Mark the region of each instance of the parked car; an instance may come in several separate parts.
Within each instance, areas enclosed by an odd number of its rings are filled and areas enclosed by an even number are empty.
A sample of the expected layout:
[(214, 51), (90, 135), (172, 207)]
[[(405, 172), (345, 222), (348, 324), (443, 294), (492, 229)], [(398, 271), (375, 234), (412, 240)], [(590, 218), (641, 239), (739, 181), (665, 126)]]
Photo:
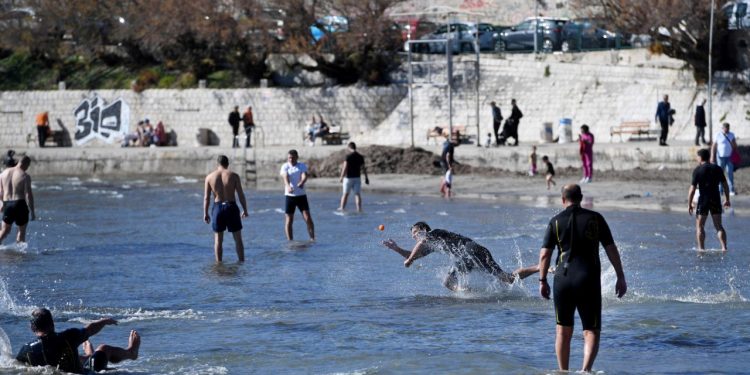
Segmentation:
[[(453, 33), (450, 47), (452, 53), (457, 53), (470, 51), (474, 53), (474, 38), (475, 28), (473, 23), (455, 23), (439, 25), (435, 31), (420, 38), (421, 40), (440, 39), (446, 39), (449, 35), (449, 33)], [(416, 52), (441, 53), (446, 53), (446, 42), (431, 42), (429, 43), (422, 43), (416, 44)]]
[(316, 43), (326, 36), (328, 34), (340, 32), (345, 32), (349, 31), (349, 18), (342, 16), (325, 16), (317, 20), (314, 24), (310, 26), (310, 30), (313, 41)]
[(534, 50), (534, 35), (536, 29), (537, 39), (540, 50), (546, 52), (550, 52), (560, 50), (562, 43), (562, 28), (569, 20), (561, 18), (537, 17), (530, 17), (517, 25), (500, 33), (500, 37), (496, 44), (496, 51), (517, 50)]
[(479, 34), (479, 44), (480, 50), (485, 51), (495, 51), (497, 42), (500, 38), (500, 31), (493, 25), (486, 23), (479, 23), (477, 27)]
[(620, 48), (623, 44), (623, 38), (622, 34), (610, 31), (600, 27), (598, 21), (589, 19), (572, 20), (563, 26), (562, 33), (561, 51), (566, 52), (590, 49), (615, 48)]
[(750, 28), (750, 14), (748, 14), (748, 4), (750, 1), (746, 0), (736, 0), (727, 2), (722, 8), (722, 12), (727, 19), (727, 26), (729, 30), (738, 30)]
[(403, 21), (396, 22), (401, 26), (401, 36), (404, 43), (404, 51), (409, 51), (409, 44), (405, 42), (412, 40), (416, 40), (427, 34), (432, 33), (437, 28), (436, 24), (432, 22), (414, 18)]

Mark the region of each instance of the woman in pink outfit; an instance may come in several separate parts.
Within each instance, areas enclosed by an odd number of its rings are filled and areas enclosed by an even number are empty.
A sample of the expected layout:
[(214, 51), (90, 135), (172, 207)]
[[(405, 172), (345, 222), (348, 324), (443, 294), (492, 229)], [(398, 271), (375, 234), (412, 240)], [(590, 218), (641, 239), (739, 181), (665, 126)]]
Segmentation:
[(583, 177), (581, 181), (583, 183), (588, 183), (592, 181), (593, 163), (593, 152), (594, 136), (591, 132), (590, 134), (588, 125), (581, 125), (581, 133), (579, 139), (580, 152), (583, 168)]

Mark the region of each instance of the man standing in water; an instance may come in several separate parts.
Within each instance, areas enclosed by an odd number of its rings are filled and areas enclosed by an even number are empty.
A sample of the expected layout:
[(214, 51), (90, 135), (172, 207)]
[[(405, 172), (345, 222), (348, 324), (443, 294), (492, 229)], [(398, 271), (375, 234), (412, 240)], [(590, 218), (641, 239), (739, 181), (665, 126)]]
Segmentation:
[(399, 247), (394, 240), (390, 239), (381, 243), (386, 247), (396, 252), (406, 258), (404, 262), (405, 267), (409, 267), (414, 261), (435, 251), (446, 253), (455, 259), (455, 263), (443, 283), (445, 287), (453, 291), (458, 291), (458, 274), (467, 274), (476, 268), (495, 276), (499, 281), (510, 284), (517, 278), (523, 279), (534, 273), (538, 272), (538, 266), (533, 266), (519, 269), (511, 273), (504, 272), (494, 260), (489, 250), (475, 242), (471, 239), (442, 229), (432, 229), (424, 222), (416, 222), (411, 229), (411, 236), (417, 243), (411, 251)]
[[(242, 225), (240, 219), (248, 216), (246, 201), (239, 176), (228, 169), (229, 161), (225, 155), (219, 155), (218, 160), (218, 168), (205, 177), (204, 202), (203, 207), (205, 223), (212, 223), (212, 228), (215, 234), (215, 242), (214, 247), (216, 263), (222, 262), (223, 252), (223, 233), (226, 229), (233, 235), (239, 262), (244, 262), (244, 247), (241, 234)], [(208, 210), (212, 192), (214, 197), (214, 203), (210, 217)], [(243, 210), (241, 216), (235, 200), (236, 193)]]
[[(691, 216), (695, 207), (696, 211), (696, 237), (699, 250), (704, 250), (705, 240), (705, 232), (704, 228), (709, 214), (710, 214), (720, 242), (723, 252), (727, 250), (727, 239), (726, 232), (722, 225), (722, 212), (721, 195), (719, 191), (719, 186), (722, 185), (725, 198), (724, 207), (730, 207), (730, 195), (727, 180), (721, 167), (717, 165), (709, 163), (710, 153), (707, 149), (700, 149), (697, 153), (699, 166), (694, 169), (688, 197), (688, 211)], [(697, 187), (700, 191), (696, 208), (693, 200)]]
[(343, 184), (343, 192), (340, 203), (339, 210), (344, 211), (350, 193), (354, 193), (357, 212), (362, 212), (361, 193), (361, 173), (364, 172), (365, 178), (365, 184), (369, 184), (369, 180), (365, 164), (364, 158), (356, 149), (356, 145), (353, 141), (348, 144), (349, 153), (342, 166), (340, 180)]
[(31, 221), (35, 220), (35, 212), (31, 181), (31, 177), (26, 172), (30, 166), (31, 160), (28, 156), (23, 156), (18, 164), (12, 168), (8, 168), (0, 174), (0, 196), (2, 200), (0, 207), (2, 210), (2, 228), (0, 228), (0, 245), (9, 234), (14, 223), (15, 223), (18, 229), (17, 238), (16, 242), (19, 243), (25, 242), (26, 226), (29, 220), (29, 213), (31, 216)]
[[(51, 312), (45, 308), (39, 308), (32, 311), (31, 328), (38, 339), (24, 345), (20, 350), (16, 358), (20, 362), (33, 366), (52, 366), (63, 372), (80, 374), (105, 370), (109, 362), (118, 363), (124, 360), (134, 360), (138, 358), (140, 342), (140, 337), (135, 330), (131, 330), (127, 349), (106, 345), (100, 345), (94, 350), (89, 338), (97, 334), (107, 325), (116, 325), (117, 321), (110, 318), (101, 319), (88, 324), (83, 328), (71, 328), (58, 333), (55, 328)], [(84, 356), (79, 357), (77, 347), (84, 344)]]
[(293, 220), (295, 211), (298, 207), (306, 224), (309, 236), (311, 241), (315, 241), (314, 224), (310, 213), (309, 206), (304, 186), (308, 177), (307, 168), (305, 164), (297, 161), (299, 157), (297, 151), (293, 149), (288, 152), (288, 157), (287, 162), (283, 164), (280, 171), (284, 184), (286, 201), (285, 208), (285, 232), (288, 240), (293, 240)]
[(550, 299), (550, 287), (547, 281), (547, 274), (553, 249), (558, 246), (559, 252), (554, 282), (554, 296), (555, 314), (557, 322), (555, 348), (559, 369), (565, 371), (569, 370), (570, 341), (572, 337), (575, 311), (577, 310), (581, 320), (584, 334), (584, 354), (582, 371), (590, 372), (598, 352), (601, 326), (601, 268), (599, 254), (599, 242), (603, 245), (617, 276), (615, 291), (618, 298), (626, 293), (627, 287), (619, 254), (606, 221), (600, 214), (580, 207), (582, 196), (580, 186), (573, 184), (562, 187), (562, 202), (565, 210), (552, 218), (548, 225), (540, 255), (539, 265), (540, 275), (540, 295), (546, 299)]

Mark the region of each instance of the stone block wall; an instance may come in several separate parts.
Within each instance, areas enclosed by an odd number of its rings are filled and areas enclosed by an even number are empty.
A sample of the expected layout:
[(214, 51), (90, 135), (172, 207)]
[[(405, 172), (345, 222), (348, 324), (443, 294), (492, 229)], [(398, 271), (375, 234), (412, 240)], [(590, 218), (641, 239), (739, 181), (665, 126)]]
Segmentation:
[[(676, 112), (676, 122), (670, 131), (670, 140), (688, 141), (694, 138), (693, 114), (695, 105), (705, 94), (705, 88), (696, 85), (691, 71), (680, 61), (653, 55), (642, 49), (578, 54), (561, 54), (534, 56), (530, 54), (500, 56), (483, 54), (481, 58), (479, 101), (479, 134), (482, 141), (493, 128), (489, 102), (497, 101), (505, 117), (510, 114), (510, 98), (515, 98), (524, 115), (518, 131), (522, 142), (538, 142), (544, 123), (552, 123), (556, 135), (560, 118), (572, 118), (574, 138), (581, 124), (588, 124), (600, 143), (619, 142), (619, 137), (610, 140), (610, 128), (626, 120), (644, 120), (653, 122), (656, 105), (664, 94), (668, 94)], [(139, 94), (129, 90), (100, 90), (95, 92), (109, 103), (121, 97), (131, 108), (130, 129), (134, 129), (138, 119), (149, 118), (154, 125), (160, 120), (176, 132), (180, 146), (195, 146), (198, 128), (208, 128), (217, 135), (222, 145), (231, 145), (231, 129), (227, 123), (227, 116), (234, 106), (253, 106), (256, 123), (259, 127), (258, 142), (267, 145), (302, 146), (302, 133), (312, 114), (322, 114), (329, 124), (340, 125), (353, 141), (364, 144), (410, 145), (412, 136), (409, 113), (408, 86), (402, 83), (386, 87), (272, 88), (233, 90), (196, 89), (184, 90), (147, 90)], [(34, 118), (36, 113), (48, 109), (53, 128), (65, 127), (71, 135), (75, 133), (74, 109), (94, 91), (59, 91), (0, 92), (0, 147), (20, 147), (29, 145), (27, 134), (35, 135)], [(424, 85), (414, 88), (414, 143), (418, 146), (427, 145), (426, 131), (434, 126), (448, 126), (448, 97), (445, 87)], [(477, 137), (474, 79), (469, 56), (455, 58), (453, 105), (453, 124), (466, 126), (469, 136)], [(720, 120), (730, 122), (741, 143), (750, 136), (746, 115), (750, 109), (750, 97), (725, 90), (719, 82), (714, 93), (714, 130), (719, 130)], [(430, 68), (434, 83), (445, 83), (445, 71), (437, 64)], [(427, 70), (414, 73), (423, 82), (427, 78)], [(96, 147), (107, 146), (96, 140), (86, 145)], [(437, 60), (444, 57), (436, 55), (427, 58)]]

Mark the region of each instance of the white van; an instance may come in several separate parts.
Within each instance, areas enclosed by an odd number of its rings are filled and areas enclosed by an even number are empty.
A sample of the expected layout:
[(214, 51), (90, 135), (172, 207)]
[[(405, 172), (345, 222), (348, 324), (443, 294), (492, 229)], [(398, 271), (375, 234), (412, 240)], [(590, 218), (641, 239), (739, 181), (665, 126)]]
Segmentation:
[(750, 29), (750, 14), (748, 14), (748, 7), (750, 0), (738, 0), (734, 1), (730, 1), (722, 7), (721, 11), (728, 20), (728, 29), (733, 30)]

